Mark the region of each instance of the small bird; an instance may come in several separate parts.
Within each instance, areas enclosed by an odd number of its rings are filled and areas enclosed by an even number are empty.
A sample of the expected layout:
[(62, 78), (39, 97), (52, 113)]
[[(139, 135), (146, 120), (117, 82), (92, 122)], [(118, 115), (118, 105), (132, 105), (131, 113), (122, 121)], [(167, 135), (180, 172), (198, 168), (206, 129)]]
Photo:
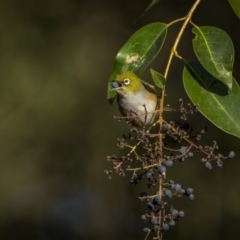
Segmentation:
[(157, 103), (157, 94), (154, 88), (144, 83), (137, 75), (130, 71), (126, 71), (116, 77), (116, 80), (113, 80), (111, 84), (112, 86), (112, 90), (117, 92), (117, 100), (119, 107), (120, 113), (124, 116), (131, 116), (132, 121), (132, 125), (138, 127), (147, 125), (153, 123), (154, 119), (156, 115)]

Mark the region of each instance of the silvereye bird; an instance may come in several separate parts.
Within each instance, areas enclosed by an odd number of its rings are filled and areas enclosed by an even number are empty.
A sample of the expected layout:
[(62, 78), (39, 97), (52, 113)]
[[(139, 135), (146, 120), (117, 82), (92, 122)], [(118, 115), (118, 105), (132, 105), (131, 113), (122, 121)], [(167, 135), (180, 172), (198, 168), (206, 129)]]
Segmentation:
[(120, 113), (124, 116), (132, 116), (132, 125), (137, 126), (142, 126), (153, 123), (156, 113), (155, 111), (157, 107), (157, 94), (154, 88), (147, 85), (142, 82), (142, 81), (137, 75), (130, 71), (126, 71), (115, 78), (117, 79), (112, 82), (112, 90), (117, 91), (117, 100), (119, 107)]

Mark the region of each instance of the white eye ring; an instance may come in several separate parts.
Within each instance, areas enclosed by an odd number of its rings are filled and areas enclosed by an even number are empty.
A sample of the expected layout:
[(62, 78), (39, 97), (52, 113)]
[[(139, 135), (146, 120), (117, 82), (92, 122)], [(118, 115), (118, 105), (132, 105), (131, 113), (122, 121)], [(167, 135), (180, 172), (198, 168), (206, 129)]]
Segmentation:
[(126, 78), (123, 80), (123, 82), (125, 85), (129, 85), (130, 83), (130, 79)]

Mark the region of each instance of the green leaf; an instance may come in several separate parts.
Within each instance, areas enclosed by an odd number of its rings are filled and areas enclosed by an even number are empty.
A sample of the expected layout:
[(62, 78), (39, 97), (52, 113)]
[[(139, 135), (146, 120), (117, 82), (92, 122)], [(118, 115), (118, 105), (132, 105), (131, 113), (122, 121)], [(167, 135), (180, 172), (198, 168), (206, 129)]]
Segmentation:
[(133, 27), (146, 13), (161, 1), (159, 0), (151, 0), (150, 4), (148, 6), (140, 16), (139, 18), (132, 23), (131, 28), (133, 28)]
[(240, 137), (240, 88), (235, 79), (233, 77), (233, 86), (231, 91), (228, 91), (228, 88), (220, 81), (206, 71), (199, 62), (195, 62), (189, 63), (185, 67), (183, 73), (183, 81), (185, 89), (187, 93), (194, 105), (197, 105), (198, 110), (207, 118), (214, 124), (219, 128), (226, 132), (235, 136)]
[(197, 27), (191, 30), (197, 35), (193, 41), (193, 47), (198, 59), (206, 70), (216, 78), (223, 82), (229, 89), (232, 89), (232, 76), (234, 57), (234, 49), (232, 41), (228, 34), (219, 28), (207, 26)]
[(240, 17), (240, 1), (238, 0), (229, 0), (229, 2), (234, 11), (238, 17), (239, 19)]
[(146, 13), (148, 11), (153, 7), (161, 1), (159, 0), (151, 0), (150, 4), (148, 6), (145, 11)]
[(108, 99), (111, 104), (116, 96), (116, 91), (111, 91), (112, 89), (111, 85), (111, 81), (115, 79), (117, 75), (118, 75), (126, 71), (131, 71), (139, 76), (143, 73), (146, 68), (156, 56), (160, 50), (165, 40), (167, 32), (167, 25), (163, 23), (153, 23), (143, 27), (135, 32), (128, 40), (120, 50), (117, 55), (115, 59), (113, 68), (108, 84)]
[(165, 85), (165, 81), (166, 81), (163, 75), (160, 73), (152, 69), (150, 69), (150, 70), (154, 84), (159, 88), (164, 89)]

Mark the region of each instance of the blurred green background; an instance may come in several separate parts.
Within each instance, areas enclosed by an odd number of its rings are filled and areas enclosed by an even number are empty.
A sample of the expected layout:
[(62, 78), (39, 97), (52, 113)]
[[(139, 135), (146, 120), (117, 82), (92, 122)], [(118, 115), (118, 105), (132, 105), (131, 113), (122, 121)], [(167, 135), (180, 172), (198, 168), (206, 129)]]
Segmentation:
[[(123, 178), (114, 175), (110, 182), (103, 171), (112, 167), (106, 160), (106, 155), (123, 154), (116, 146), (116, 138), (128, 133), (128, 126), (113, 119), (113, 115), (118, 113), (116, 105), (110, 106), (106, 99), (107, 83), (116, 53), (135, 30), (151, 22), (159, 21), (167, 23), (186, 14), (194, 0), (165, 0), (149, 12), (131, 30), (131, 25), (141, 14), (150, 2), (146, 0), (115, 1), (105, 0), (94, 1), (78, 0), (39, 1), (21, 0), (0, 1), (0, 165), (0, 239), (9, 240), (35, 240), (122, 239), (129, 240), (144, 239), (143, 227), (148, 225), (140, 221), (140, 215), (146, 212), (146, 203), (134, 200), (135, 195), (146, 188), (144, 182), (134, 187), (129, 184), (130, 175)], [(169, 178), (181, 183), (185, 187), (194, 187), (196, 200), (191, 202), (184, 198), (171, 200), (172, 205), (185, 211), (186, 216), (175, 228), (165, 235), (163, 239), (239, 239), (240, 231), (240, 177), (239, 170), (240, 140), (221, 132), (199, 114), (190, 117), (188, 121), (198, 132), (207, 125), (208, 131), (204, 138), (205, 144), (212, 144), (213, 139), (218, 141), (221, 153), (227, 155), (230, 150), (235, 150), (236, 158), (226, 161), (224, 168), (220, 170), (215, 167), (210, 171), (205, 170), (199, 156), (184, 163), (175, 165), (169, 173)], [(232, 37), (235, 47), (235, 76), (239, 82), (240, 51), (239, 47), (240, 37), (239, 33), (240, 23), (226, 0), (203, 0), (192, 20), (199, 25), (212, 25), (224, 29)], [(181, 77), (183, 65), (178, 59), (174, 59), (170, 73), (166, 101), (175, 107), (179, 105), (178, 101), (180, 97), (189, 102), (182, 86)], [(168, 55), (180, 25), (171, 26), (168, 37), (160, 55), (150, 66), (163, 73)], [(180, 54), (190, 61), (195, 59), (191, 45), (192, 34), (190, 26), (185, 33), (178, 50)], [(151, 80), (148, 69), (144, 75), (144, 80)], [(178, 119), (177, 115), (170, 115), (168, 119)], [(150, 193), (157, 191), (151, 188)]]

